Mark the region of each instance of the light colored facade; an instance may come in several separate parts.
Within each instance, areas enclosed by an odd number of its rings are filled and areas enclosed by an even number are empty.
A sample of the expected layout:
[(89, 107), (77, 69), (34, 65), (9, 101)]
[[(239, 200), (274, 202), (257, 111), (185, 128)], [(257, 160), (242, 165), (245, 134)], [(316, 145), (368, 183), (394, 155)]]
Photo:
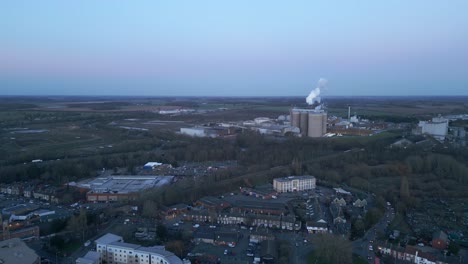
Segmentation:
[(101, 255), (101, 261), (110, 264), (125, 264), (129, 263), (150, 264), (181, 264), (184, 262), (171, 252), (165, 250), (164, 247), (143, 247), (136, 244), (124, 243), (122, 237), (111, 234), (107, 234), (96, 240), (96, 251)]
[(422, 135), (423, 134), (428, 134), (439, 140), (444, 140), (448, 133), (448, 119), (447, 119), (440, 117), (436, 117), (429, 121), (420, 121), (418, 125), (418, 126), (421, 130)]
[(285, 192), (302, 191), (307, 190), (311, 190), (316, 188), (316, 178), (312, 176), (288, 176), (290, 177), (278, 178), (274, 179), (273, 182), (273, 186), (274, 190), (280, 193)]
[(306, 223), (306, 229), (307, 229), (309, 233), (327, 233), (328, 231), (328, 226), (326, 221), (322, 219), (319, 219), (319, 220), (315, 222), (311, 221)]

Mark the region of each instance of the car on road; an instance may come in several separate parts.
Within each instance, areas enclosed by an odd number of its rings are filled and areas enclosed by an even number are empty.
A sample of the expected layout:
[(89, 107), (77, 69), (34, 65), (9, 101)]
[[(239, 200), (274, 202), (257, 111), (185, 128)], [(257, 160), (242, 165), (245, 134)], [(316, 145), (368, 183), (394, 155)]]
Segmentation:
[(373, 246), (371, 245), (369, 245), (369, 250), (372, 251), (373, 251)]

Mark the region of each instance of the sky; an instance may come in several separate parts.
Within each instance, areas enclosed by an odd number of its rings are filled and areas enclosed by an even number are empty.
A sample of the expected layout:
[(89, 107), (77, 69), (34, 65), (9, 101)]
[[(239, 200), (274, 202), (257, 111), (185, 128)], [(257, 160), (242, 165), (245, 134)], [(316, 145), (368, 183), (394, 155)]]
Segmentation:
[(77, 1), (49, 0), (33, 1), (13, 0), (0, 3), (0, 95), (104, 95), (183, 96), (307, 96), (321, 78), (328, 79), (328, 88), (322, 91), (322, 96), (363, 96), (468, 95), (468, 0), (441, 1), (422, 0), (290, 1), (261, 0), (211, 1), (206, 0), (188, 1), (177, 0), (165, 1), (109, 1), (83, 0)]

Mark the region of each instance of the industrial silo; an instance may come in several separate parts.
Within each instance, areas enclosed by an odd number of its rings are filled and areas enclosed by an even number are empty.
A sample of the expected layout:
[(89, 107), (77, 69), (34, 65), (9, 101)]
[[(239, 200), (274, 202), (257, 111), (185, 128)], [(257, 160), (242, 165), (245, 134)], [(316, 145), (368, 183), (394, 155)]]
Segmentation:
[[(326, 127), (325, 129), (323, 128), (324, 124), (324, 115), (327, 116), (323, 113), (317, 112), (310, 112), (308, 116), (308, 134), (306, 134), (310, 137), (322, 137), (324, 134), (324, 129), (326, 132)], [(326, 116), (325, 118), (325, 127), (326, 125)]]
[(299, 129), (300, 127), (300, 132), (303, 136), (307, 136), (308, 134), (308, 125), (309, 121), (308, 112), (304, 111), (300, 113), (300, 124)]
[(327, 113), (323, 112), (325, 113), (322, 113), (322, 135), (326, 134), (327, 132)]
[(291, 126), (296, 127), (300, 127), (300, 112), (295, 109), (292, 109), (291, 112)]

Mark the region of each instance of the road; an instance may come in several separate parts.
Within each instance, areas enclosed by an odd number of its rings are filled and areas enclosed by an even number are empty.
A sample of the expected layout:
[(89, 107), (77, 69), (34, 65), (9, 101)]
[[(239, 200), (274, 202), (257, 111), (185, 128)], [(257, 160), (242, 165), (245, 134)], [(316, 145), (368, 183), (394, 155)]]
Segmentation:
[[(377, 237), (376, 238), (377, 233), (386, 233), (389, 223), (393, 220), (394, 216), (394, 210), (389, 204), (386, 208), (384, 216), (380, 220), (380, 221), (367, 231), (363, 237), (363, 238), (356, 240), (352, 242), (353, 246), (353, 253), (358, 255), (364, 258), (369, 260), (369, 263), (373, 263), (375, 256), (375, 252), (376, 248), (373, 243), (376, 241)], [(371, 251), (370, 246), (373, 246)]]

